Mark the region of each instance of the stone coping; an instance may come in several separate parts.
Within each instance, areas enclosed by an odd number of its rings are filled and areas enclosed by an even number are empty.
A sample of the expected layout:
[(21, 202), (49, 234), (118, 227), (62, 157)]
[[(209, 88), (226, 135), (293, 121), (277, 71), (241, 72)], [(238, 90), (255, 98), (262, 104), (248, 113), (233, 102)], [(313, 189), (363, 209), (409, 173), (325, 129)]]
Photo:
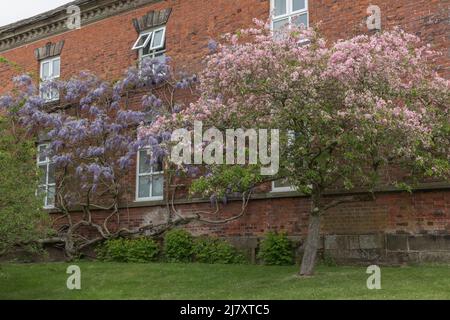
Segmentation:
[(0, 53), (39, 40), (71, 30), (67, 26), (67, 21), (68, 15), (66, 11), (69, 6), (75, 5), (80, 7), (81, 15), (81, 27), (86, 25), (103, 19), (147, 5), (163, 1), (164, 0), (76, 0), (41, 14), (0, 27)]

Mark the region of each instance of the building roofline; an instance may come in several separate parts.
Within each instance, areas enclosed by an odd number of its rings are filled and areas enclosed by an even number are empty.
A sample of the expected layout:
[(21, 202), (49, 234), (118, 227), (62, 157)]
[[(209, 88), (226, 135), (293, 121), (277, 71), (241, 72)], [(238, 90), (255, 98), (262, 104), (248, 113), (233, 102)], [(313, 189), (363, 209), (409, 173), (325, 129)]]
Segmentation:
[(71, 5), (76, 5), (80, 6), (82, 4), (86, 2), (93, 1), (91, 0), (76, 0), (65, 4), (58, 7), (42, 13), (40, 13), (31, 17), (16, 21), (12, 23), (5, 25), (0, 26), (0, 35), (5, 31), (13, 30), (19, 27), (22, 27), (26, 25), (33, 24), (40, 20), (43, 20), (56, 14), (63, 12), (65, 12), (67, 7)]
[(76, 0), (46, 12), (0, 27), (0, 53), (26, 44), (68, 31), (67, 22), (68, 15), (66, 11), (69, 6), (75, 5), (80, 7), (81, 15), (81, 24), (82, 26), (125, 12), (150, 4), (164, 1), (162, 0)]

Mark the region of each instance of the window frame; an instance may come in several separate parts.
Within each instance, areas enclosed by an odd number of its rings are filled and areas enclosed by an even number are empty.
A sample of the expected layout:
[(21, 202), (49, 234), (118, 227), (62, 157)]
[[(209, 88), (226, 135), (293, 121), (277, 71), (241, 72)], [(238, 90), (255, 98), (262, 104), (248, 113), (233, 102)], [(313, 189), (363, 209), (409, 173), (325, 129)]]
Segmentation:
[[(37, 157), (36, 161), (38, 170), (40, 170), (40, 167), (44, 165), (46, 166), (45, 183), (46, 184), (42, 184), (39, 182), (38, 186), (38, 190), (36, 190), (36, 195), (38, 195), (38, 193), (39, 189), (44, 187), (45, 189), (44, 209), (54, 209), (55, 207), (56, 197), (56, 177), (55, 175), (54, 180), (55, 182), (51, 183), (49, 183), (49, 181), (50, 165), (55, 163), (48, 157), (50, 156), (46, 155), (45, 156), (45, 160), (41, 161), (40, 158), (40, 153), (41, 147), (44, 147), (44, 150), (48, 149), (49, 145), (48, 143), (42, 143), (37, 145)], [(48, 191), (49, 187), (54, 187), (55, 192), (53, 202), (53, 204), (48, 205)]]
[[(138, 50), (139, 62), (144, 58), (147, 57), (155, 58), (160, 55), (164, 55), (166, 51), (165, 47), (166, 41), (166, 25), (162, 26), (151, 29), (141, 32), (138, 38), (134, 44), (131, 50)], [(162, 30), (162, 38), (163, 40), (160, 46), (153, 47), (153, 43), (155, 38), (155, 33)], [(143, 45), (138, 46), (139, 40), (146, 35), (150, 35), (146, 40)], [(149, 44), (149, 50), (152, 53), (144, 54), (144, 50)]]
[[(165, 39), (166, 27), (164, 26), (153, 30), (152, 33), (152, 37), (149, 50), (153, 50), (158, 51), (158, 49), (164, 48), (165, 44)], [(153, 47), (153, 45), (155, 38), (155, 34), (160, 31), (162, 31), (162, 41), (160, 45), (161, 46)]]
[[(276, 187), (275, 185), (276, 181), (274, 181), (272, 181), (271, 192), (275, 193), (282, 192), (292, 192), (296, 191), (295, 187), (294, 186)], [(283, 178), (282, 178), (278, 180), (277, 181), (283, 180)]]
[[(151, 32), (144, 32), (140, 34), (138, 38), (134, 44), (132, 48), (132, 50), (136, 50), (141, 49), (147, 46), (149, 41), (151, 41), (153, 37), (153, 31), (149, 31)], [(149, 36), (147, 38), (142, 45), (138, 45), (141, 38), (145, 36)]]
[[(44, 59), (40, 61), (40, 84), (39, 93), (40, 97), (44, 99), (47, 102), (57, 101), (60, 99), (59, 92), (57, 94), (53, 95), (53, 90), (50, 94), (50, 98), (48, 98), (44, 97), (44, 93), (42, 92), (41, 87), (44, 82), (49, 81), (60, 78), (61, 74), (61, 57), (59, 56), (54, 56), (56, 57), (52, 57)], [(43, 67), (45, 63), (49, 63), (49, 74), (51, 74), (51, 76), (45, 79), (43, 77), (43, 73), (44, 69)], [(57, 76), (54, 75), (53, 68), (53, 62), (55, 61), (59, 61), (59, 72)]]
[[(146, 150), (147, 150), (148, 153), (150, 149), (149, 147), (145, 147), (139, 149), (136, 156), (137, 157), (136, 166), (136, 176), (135, 197), (135, 201), (137, 202), (150, 201), (159, 201), (164, 200), (164, 170), (163, 166), (160, 167), (162, 167), (162, 171), (153, 172), (153, 164), (151, 167), (151, 172), (141, 173), (139, 171), (141, 159), (140, 152)], [(153, 196), (153, 183), (150, 184), (150, 193), (149, 191), (150, 196), (148, 197), (139, 197), (139, 178), (144, 176), (162, 176), (163, 180), (163, 189), (162, 193), (163, 193), (161, 196)]]
[(288, 20), (288, 25), (291, 26), (292, 24), (292, 18), (299, 16), (303, 14), (306, 14), (306, 20), (307, 22), (305, 27), (308, 28), (310, 23), (309, 18), (309, 5), (308, 0), (305, 0), (305, 8), (294, 11), (293, 10), (293, 0), (286, 0), (286, 12), (285, 14), (276, 16), (274, 15), (275, 11), (275, 0), (270, 0), (270, 17), (271, 21), (270, 28), (271, 26), (271, 31), (274, 31), (274, 23), (283, 20), (287, 18)]

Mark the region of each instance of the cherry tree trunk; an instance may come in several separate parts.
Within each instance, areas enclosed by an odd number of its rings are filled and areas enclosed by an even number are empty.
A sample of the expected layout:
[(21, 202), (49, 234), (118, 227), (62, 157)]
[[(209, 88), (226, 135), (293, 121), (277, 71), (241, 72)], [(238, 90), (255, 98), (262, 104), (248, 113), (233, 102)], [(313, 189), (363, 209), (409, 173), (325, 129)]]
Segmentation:
[(300, 276), (310, 276), (314, 274), (315, 263), (320, 240), (320, 216), (319, 212), (312, 212), (310, 215), (308, 231), (304, 252), (300, 269)]

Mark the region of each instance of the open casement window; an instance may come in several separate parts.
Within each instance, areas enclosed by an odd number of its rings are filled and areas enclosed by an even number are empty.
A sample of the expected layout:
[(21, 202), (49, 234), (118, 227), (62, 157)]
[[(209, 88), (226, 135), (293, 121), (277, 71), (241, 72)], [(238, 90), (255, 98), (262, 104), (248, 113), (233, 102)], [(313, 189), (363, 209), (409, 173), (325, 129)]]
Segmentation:
[(271, 0), (271, 25), (274, 32), (281, 29), (286, 25), (295, 25), (307, 27), (309, 26), (308, 7), (308, 0)]
[(55, 190), (56, 186), (55, 177), (55, 166), (50, 159), (47, 153), (48, 148), (48, 144), (40, 144), (38, 147), (37, 161), (37, 165), (40, 172), (40, 179), (37, 194), (44, 197), (44, 208), (54, 208), (55, 200)]
[(140, 49), (143, 48), (148, 45), (148, 44), (151, 40), (152, 36), (152, 32), (147, 32), (149, 33), (144, 33), (139, 36), (132, 48), (134, 50)]
[[(272, 192), (287, 192), (294, 191), (296, 190), (294, 186), (290, 185), (290, 184), (287, 178), (283, 178), (275, 181), (272, 181)], [(291, 130), (287, 132), (287, 141), (288, 145), (292, 144), (292, 142), (295, 138), (295, 136), (296, 136), (294, 131)]]
[(40, 94), (42, 98), (49, 102), (54, 101), (59, 99), (59, 91), (55, 88), (48, 89), (48, 88), (44, 89), (43, 86), (45, 82), (50, 81), (56, 79), (60, 77), (60, 57), (55, 57), (47, 59), (40, 61), (40, 81), (41, 79), (40, 88)]
[(150, 149), (142, 149), (138, 151), (137, 160), (136, 189), (136, 201), (148, 201), (161, 200), (163, 199), (164, 181), (164, 175), (162, 161), (157, 161), (156, 163), (152, 163), (152, 158), (151, 154)]
[(164, 56), (165, 50), (165, 33), (166, 29), (164, 25), (164, 27), (160, 27), (150, 31), (142, 32), (139, 36), (132, 48), (134, 50), (139, 50), (139, 56), (140, 60), (146, 57), (155, 58)]

